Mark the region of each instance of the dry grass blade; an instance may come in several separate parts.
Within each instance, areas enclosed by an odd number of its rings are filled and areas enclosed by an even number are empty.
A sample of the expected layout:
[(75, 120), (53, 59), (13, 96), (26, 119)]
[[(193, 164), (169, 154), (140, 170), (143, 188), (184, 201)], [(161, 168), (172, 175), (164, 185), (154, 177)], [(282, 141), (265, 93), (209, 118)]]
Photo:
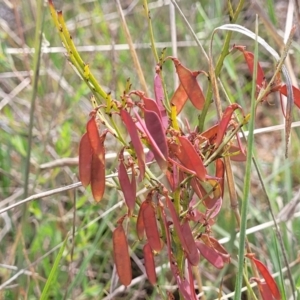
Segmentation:
[(122, 27), (125, 32), (126, 37), (129, 47), (133, 62), (141, 84), (142, 88), (146, 95), (148, 94), (148, 87), (144, 77), (143, 71), (140, 64), (135, 48), (134, 48), (132, 40), (131, 35), (128, 28), (125, 17), (123, 13), (122, 7), (119, 0), (115, 0), (120, 15)]
[(25, 78), (20, 84), (7, 95), (1, 100), (0, 105), (0, 111), (15, 97), (31, 83), (31, 79), (29, 78)]

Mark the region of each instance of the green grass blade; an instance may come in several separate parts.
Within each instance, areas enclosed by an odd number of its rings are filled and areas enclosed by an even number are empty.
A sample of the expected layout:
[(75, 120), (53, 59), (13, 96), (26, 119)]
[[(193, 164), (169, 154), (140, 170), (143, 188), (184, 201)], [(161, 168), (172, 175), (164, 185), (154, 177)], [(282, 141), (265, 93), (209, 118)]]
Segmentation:
[(63, 253), (64, 250), (68, 240), (68, 235), (65, 239), (64, 243), (62, 245), (56, 258), (52, 268), (49, 276), (46, 283), (41, 296), (40, 299), (40, 300), (44, 300), (49, 299), (48, 297), (48, 293), (52, 283), (54, 280), (57, 274), (59, 264), (61, 260)]
[[(240, 235), (238, 257), (238, 273), (236, 278), (235, 293), (234, 300), (241, 300), (241, 292), (243, 280), (244, 257), (245, 249), (246, 232), (247, 224), (247, 214), (249, 202), (249, 198), (251, 182), (251, 174), (252, 156), (254, 141), (255, 114), (256, 100), (255, 94), (256, 92), (257, 65), (258, 59), (258, 43), (256, 38), (255, 42), (254, 68), (253, 75), (252, 83), (251, 104), (251, 108), (249, 126), (249, 133), (247, 141), (247, 156), (245, 176), (243, 194), (242, 204), (241, 211), (241, 216)], [(258, 22), (256, 18), (256, 37), (258, 33)]]
[(280, 258), (281, 257), (278, 246), (276, 236), (276, 234), (273, 235), (274, 245), (275, 246), (274, 248), (276, 255), (278, 267), (280, 275), (279, 277), (279, 281), (280, 285), (279, 285), (281, 296), (282, 294), (282, 300), (286, 300), (287, 299), (286, 295), (286, 291), (285, 287), (284, 278), (283, 274), (282, 269)]

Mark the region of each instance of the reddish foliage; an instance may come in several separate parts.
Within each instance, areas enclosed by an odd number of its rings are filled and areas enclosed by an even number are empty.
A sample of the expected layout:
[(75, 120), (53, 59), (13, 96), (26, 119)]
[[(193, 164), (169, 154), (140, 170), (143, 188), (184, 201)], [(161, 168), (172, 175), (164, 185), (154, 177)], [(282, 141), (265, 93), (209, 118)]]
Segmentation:
[(141, 205), (139, 211), (137, 219), (136, 226), (137, 235), (140, 241), (141, 240), (142, 240), (144, 236), (145, 230), (145, 228), (143, 216), (143, 212), (147, 205), (148, 205), (147, 201), (143, 201)]
[[(245, 46), (235, 45), (234, 48), (242, 52), (243, 54), (249, 69), (252, 75), (253, 75), (254, 69), (254, 54), (245, 50), (246, 47)], [(261, 88), (265, 79), (264, 73), (261, 66), (260, 65), (258, 61), (257, 66), (257, 76), (256, 83), (259, 88)]]
[(118, 276), (119, 276), (120, 281), (123, 285), (127, 286), (131, 283), (132, 277), (131, 264), (130, 257), (128, 249), (128, 245), (126, 235), (121, 222), (116, 228), (113, 233), (113, 249), (114, 259)]
[(202, 234), (201, 236), (201, 240), (207, 245), (214, 248), (216, 251), (220, 253), (220, 254), (223, 258), (224, 262), (228, 263), (229, 261), (230, 263), (230, 256), (226, 250), (216, 239), (212, 237), (207, 235), (208, 234)]
[(95, 111), (93, 111), (89, 120), (86, 127), (87, 131), (83, 136), (80, 142), (79, 153), (79, 176), (82, 183), (85, 188), (91, 183), (91, 188), (94, 200), (98, 202), (102, 199), (105, 189), (105, 154), (104, 141), (106, 136), (106, 132), (100, 136), (98, 130), (95, 118), (96, 114)]
[[(300, 90), (294, 86), (292, 86), (294, 101), (294, 103), (298, 106), (296, 107), (300, 108)], [(285, 84), (280, 87), (279, 92), (285, 96), (287, 96), (287, 88)]]
[(134, 169), (132, 168), (131, 182), (129, 176), (125, 167), (123, 159), (121, 159), (119, 164), (118, 173), (119, 182), (121, 187), (121, 189), (124, 195), (125, 202), (129, 210), (128, 215), (131, 216), (133, 212), (135, 204), (136, 196), (136, 182), (135, 180)]
[(130, 115), (126, 110), (122, 109), (120, 111), (120, 116), (126, 127), (130, 136), (135, 152), (137, 156), (139, 169), (140, 169), (140, 177), (141, 181), (144, 177), (145, 171), (145, 156), (143, 148), (143, 146), (139, 137), (137, 129)]
[[(161, 170), (165, 172), (167, 168), (167, 163), (166, 158), (156, 143), (155, 139), (154, 139), (141, 118), (137, 112), (135, 112), (136, 117), (138, 121), (138, 125), (142, 130), (145, 134), (149, 140), (150, 146), (156, 160), (161, 169)], [(161, 130), (157, 136), (155, 132), (154, 134), (156, 135), (156, 140), (160, 143), (161, 141), (161, 145), (162, 149), (165, 149), (163, 139), (161, 135)], [(151, 112), (151, 116), (149, 116), (148, 120), (156, 120), (157, 122), (157, 116), (155, 113)]]
[(83, 186), (86, 187), (90, 184), (91, 178), (91, 174), (92, 154), (92, 150), (87, 132), (82, 137), (79, 146), (79, 178), (82, 183)]
[(217, 240), (211, 237), (210, 237), (206, 234), (202, 234), (201, 237), (202, 242), (197, 241), (196, 244), (202, 256), (207, 259), (207, 261), (217, 268), (221, 269), (224, 265), (224, 263), (228, 263), (230, 260), (230, 256), (227, 252), (223, 246), (221, 246)]
[(196, 108), (200, 110), (204, 107), (205, 98), (196, 78), (200, 73), (201, 72), (193, 72), (188, 69), (182, 65), (180, 61), (176, 58), (172, 57), (171, 58), (174, 63), (180, 82), (182, 86), (188, 97)]
[(207, 173), (207, 171), (203, 163), (201, 158), (191, 143), (187, 138), (183, 136), (179, 136), (178, 138), (181, 145), (181, 146), (176, 153), (177, 156), (180, 161), (188, 168), (194, 171), (197, 175), (200, 180), (205, 181)]
[(155, 266), (154, 257), (153, 252), (148, 242), (147, 244), (145, 244), (143, 248), (144, 260), (145, 268), (148, 279), (151, 283), (151, 284), (155, 285), (157, 280)]
[(216, 139), (214, 143), (216, 148), (220, 145), (224, 137), (226, 131), (231, 120), (233, 113), (236, 109), (240, 109), (242, 110), (241, 106), (237, 104), (232, 104), (226, 108), (224, 112), (221, 120), (219, 124), (218, 131)]
[(267, 285), (273, 296), (276, 300), (280, 300), (281, 298), (280, 292), (277, 286), (276, 282), (265, 265), (259, 260), (254, 257), (254, 254), (247, 254), (246, 256), (254, 262), (260, 274), (261, 274), (265, 281)]
[(230, 158), (232, 161), (241, 162), (245, 162), (246, 160), (246, 150), (241, 150), (241, 148), (240, 146), (230, 145), (228, 150), (227, 150), (226, 154), (230, 156)]
[(181, 226), (179, 220), (179, 218), (176, 212), (174, 205), (170, 199), (167, 193), (165, 194), (167, 206), (169, 209), (170, 213), (173, 223), (174, 227), (179, 238), (181, 243), (182, 248), (186, 251), (186, 253), (190, 254), (190, 251), (188, 247), (185, 239), (182, 232)]
[(200, 255), (196, 245), (195, 240), (192, 234), (188, 221), (188, 219), (185, 219), (183, 223), (181, 225), (181, 230), (186, 242), (187, 247), (189, 251), (187, 254), (187, 257), (189, 261), (193, 266), (197, 266), (200, 260)]
[(196, 300), (197, 298), (195, 294), (195, 290), (193, 289), (191, 289), (191, 285), (189, 281), (185, 278), (180, 276), (180, 273), (178, 268), (175, 264), (171, 264), (171, 269), (174, 276), (177, 282), (178, 286), (179, 289), (182, 295), (185, 300)]
[(171, 102), (171, 104), (175, 106), (177, 114), (179, 114), (182, 110), (185, 104), (188, 99), (188, 96), (185, 90), (182, 85), (183, 84), (180, 84), (173, 95), (170, 102)]
[(225, 171), (224, 164), (222, 159), (218, 159), (215, 161), (216, 167), (216, 169), (215, 174), (218, 179), (219, 177), (219, 181), (222, 197), (223, 199), (224, 191), (224, 177)]
[(92, 158), (91, 179), (91, 188), (94, 200), (97, 202), (101, 201), (102, 198), (104, 194), (105, 188), (105, 172), (104, 151), (104, 146), (101, 150), (101, 153), (95, 154), (94, 152)]
[(159, 149), (163, 155), (165, 159), (168, 157), (168, 148), (167, 144), (164, 130), (161, 121), (156, 113), (156, 112), (145, 109), (144, 108), (145, 113), (144, 118), (145, 118), (145, 122), (147, 129), (148, 130), (156, 145)]
[(251, 278), (250, 281), (255, 281), (257, 284), (261, 295), (263, 300), (272, 300), (274, 299), (270, 290), (266, 282), (263, 282), (261, 279), (257, 278)]
[(91, 117), (87, 123), (86, 128), (90, 143), (94, 153), (98, 153), (101, 146), (100, 139), (100, 137), (97, 124), (96, 125), (95, 113), (92, 113)]
[(159, 118), (159, 119), (161, 123), (162, 119), (160, 111), (156, 102), (155, 101), (155, 100), (148, 98), (144, 96), (142, 97), (144, 98), (142, 98), (144, 102), (144, 108), (148, 110), (148, 111), (152, 111), (156, 113)]
[(162, 120), (162, 124), (165, 130), (168, 126), (168, 118), (166, 110), (163, 103), (164, 95), (164, 93), (162, 83), (160, 76), (160, 70), (158, 67), (154, 80), (154, 89), (156, 102), (159, 109)]
[(145, 231), (148, 242), (152, 250), (153, 250), (159, 253), (162, 248), (162, 244), (161, 242), (157, 224), (155, 208), (149, 196), (149, 194), (147, 198), (145, 201), (146, 205), (143, 208), (142, 214)]
[(196, 242), (196, 244), (202, 256), (210, 263), (215, 267), (219, 269), (222, 269), (224, 266), (224, 262), (220, 254), (212, 248), (200, 242)]

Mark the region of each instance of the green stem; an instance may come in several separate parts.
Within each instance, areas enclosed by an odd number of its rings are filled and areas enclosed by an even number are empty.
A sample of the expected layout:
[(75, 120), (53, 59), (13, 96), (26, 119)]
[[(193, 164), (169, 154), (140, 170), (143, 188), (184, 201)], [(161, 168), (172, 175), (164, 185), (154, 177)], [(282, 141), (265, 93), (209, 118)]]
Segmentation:
[(249, 299), (258, 300), (254, 292), (252, 287), (251, 286), (247, 276), (247, 274), (245, 274), (245, 271), (243, 276), (247, 287), (248, 293), (249, 291), (249, 295), (251, 298)]
[[(153, 32), (153, 28), (151, 19), (150, 12), (148, 6), (147, 0), (144, 0), (144, 7), (146, 15), (147, 15), (148, 25), (150, 36), (151, 47), (156, 63), (162, 67), (163, 57), (165, 52), (165, 48), (162, 52), (161, 57), (158, 56), (157, 50), (155, 46), (155, 41)], [(161, 79), (162, 85), (164, 92), (164, 98), (165, 96), (164, 104), (167, 111), (170, 112), (170, 106), (167, 91), (163, 76), (162, 77), (162, 72), (159, 72), (159, 75)]]
[[(174, 231), (173, 233), (174, 241), (176, 249), (176, 262), (177, 262), (181, 278), (184, 274), (184, 254), (182, 246), (179, 238), (176, 232)], [(174, 201), (174, 205), (177, 215), (180, 216), (181, 205), (180, 202), (180, 188), (179, 188), (175, 190), (172, 196), (173, 196)]]
[(154, 37), (152, 24), (151, 20), (150, 11), (149, 12), (147, 0), (144, 0), (143, 3), (146, 14), (147, 15), (148, 25), (150, 36), (151, 48), (157, 64), (158, 62), (159, 64), (159, 57), (155, 46), (155, 42)]
[(127, 144), (124, 139), (118, 127), (112, 117), (111, 115), (109, 118), (113, 128), (115, 129), (117, 137), (116, 135), (116, 137), (124, 146), (127, 145)]
[[(27, 150), (27, 154), (25, 163), (24, 182), (24, 192), (23, 196), (25, 200), (28, 196), (29, 185), (30, 169), (30, 164), (32, 144), (33, 132), (34, 117), (35, 107), (35, 103), (38, 91), (38, 86), (40, 66), (42, 40), (44, 20), (45, 18), (45, 11), (43, 8), (43, 1), (39, 0), (37, 3), (37, 13), (35, 37), (35, 44), (34, 48), (35, 50), (33, 62), (33, 84), (31, 99), (30, 113), (28, 135)], [(22, 214), (21, 221), (18, 228), (18, 237), (23, 239), (22, 234), (27, 231), (29, 210), (28, 209), (28, 202), (22, 208)], [(22, 242), (18, 247), (17, 262), (18, 268), (21, 269), (24, 261), (24, 256), (22, 248)]]
[[(32, 142), (33, 126), (34, 120), (35, 102), (37, 94), (39, 77), (40, 63), (41, 52), (42, 38), (44, 19), (45, 13), (37, 14), (36, 26), (35, 39), (35, 52), (34, 56), (33, 75), (33, 89), (31, 99), (30, 116), (28, 134), (28, 146), (26, 159), (25, 166), (25, 172), (24, 177), (25, 175), (24, 186), (24, 198), (28, 198), (28, 190), (29, 180), (30, 166), (31, 150)], [(43, 11), (42, 6), (43, 8), (43, 0), (38, 0), (38, 10), (39, 12)]]
[[(203, 132), (204, 128), (205, 119), (209, 109), (210, 105), (212, 102), (213, 91), (212, 90), (212, 83), (210, 80), (206, 96), (206, 100), (201, 114), (200, 115), (198, 119), (198, 128), (199, 132)], [(232, 34), (232, 32), (228, 32), (226, 35), (224, 43), (222, 48), (221, 53), (217, 61), (214, 73), (217, 79), (219, 77), (223, 64), (225, 58), (228, 54), (229, 52), (229, 46)], [(244, 0), (240, 0), (236, 10), (231, 19), (231, 23), (235, 23), (244, 5)], [(232, 8), (230, 4), (231, 9), (232, 11)]]
[(86, 81), (90, 81), (92, 85), (92, 90), (93, 92), (97, 92), (102, 98), (107, 99), (107, 94), (102, 88), (97, 81), (92, 73), (89, 70), (88, 78), (84, 76), (84, 69), (86, 65), (79, 54), (74, 44), (71, 36), (67, 28), (63, 17), (61, 12), (58, 12), (57, 16), (58, 22), (61, 27), (61, 31), (65, 41), (68, 52), (73, 63), (75, 62), (78, 63), (73, 65), (75, 65), (77, 70), (81, 73), (83, 73), (83, 77)]
[(258, 45), (257, 41), (258, 31), (258, 22), (256, 18), (256, 34), (254, 62), (254, 67), (252, 83), (251, 104), (251, 108), (249, 126), (249, 131), (247, 143), (247, 155), (245, 176), (241, 212), (240, 236), (238, 256), (238, 273), (236, 279), (234, 300), (241, 300), (241, 293), (243, 278), (244, 259), (245, 247), (246, 236), (247, 220), (247, 216), (249, 200), (250, 189), (251, 181), (251, 174), (252, 156), (254, 141), (255, 114), (256, 104), (255, 98), (256, 88), (257, 69), (258, 53)]

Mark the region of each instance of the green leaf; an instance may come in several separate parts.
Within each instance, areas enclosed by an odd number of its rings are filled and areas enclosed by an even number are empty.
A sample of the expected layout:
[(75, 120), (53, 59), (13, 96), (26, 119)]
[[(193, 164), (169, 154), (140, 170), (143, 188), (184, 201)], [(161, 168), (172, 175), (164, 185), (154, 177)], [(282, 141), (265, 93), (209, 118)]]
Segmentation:
[(41, 296), (40, 299), (40, 300), (44, 300), (48, 299), (48, 293), (52, 283), (57, 275), (58, 266), (62, 257), (68, 238), (68, 236), (67, 236), (62, 246), (61, 247), (57, 256), (54, 263), (49, 276), (46, 283)]

